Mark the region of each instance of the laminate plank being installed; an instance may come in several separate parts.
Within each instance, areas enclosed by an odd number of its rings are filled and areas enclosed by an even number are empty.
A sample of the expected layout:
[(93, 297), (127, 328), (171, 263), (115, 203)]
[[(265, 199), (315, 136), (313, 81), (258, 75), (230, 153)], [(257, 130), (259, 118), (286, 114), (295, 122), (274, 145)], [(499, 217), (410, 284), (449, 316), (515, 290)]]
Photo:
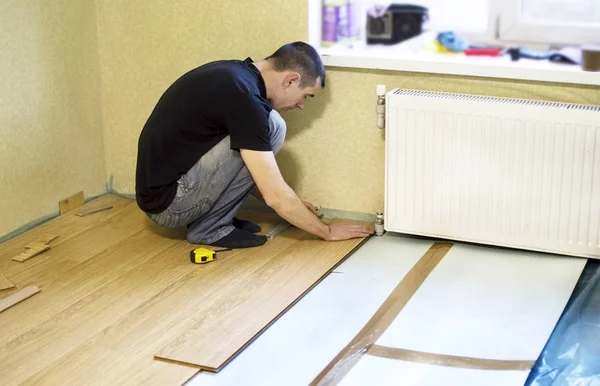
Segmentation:
[(194, 318), (194, 323), (182, 330), (180, 336), (155, 355), (157, 358), (196, 366), (204, 370), (218, 371), (256, 336), (292, 304), (336, 266), (350, 253), (362, 243), (365, 239), (357, 239), (328, 243), (307, 236), (303, 239), (268, 260), (258, 276), (250, 278), (245, 284), (231, 292), (232, 298), (225, 298), (206, 314), (199, 318), (189, 317)]
[(307, 386), (331, 360), (344, 348), (372, 317), (405, 275), (432, 245), (432, 240), (407, 237), (388, 233), (381, 237), (372, 237), (289, 310), (218, 373), (200, 371), (186, 386)]

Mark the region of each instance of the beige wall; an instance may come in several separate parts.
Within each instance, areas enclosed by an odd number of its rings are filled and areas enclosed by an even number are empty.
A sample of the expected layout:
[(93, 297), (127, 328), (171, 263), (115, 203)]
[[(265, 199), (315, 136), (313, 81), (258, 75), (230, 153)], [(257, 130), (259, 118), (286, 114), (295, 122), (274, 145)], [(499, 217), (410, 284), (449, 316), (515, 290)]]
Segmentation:
[(99, 78), (94, 3), (87, 1), (53, 0), (2, 0), (0, 4), (0, 86), (0, 236), (35, 219), (57, 213), (59, 200), (83, 189), (88, 196), (104, 192), (105, 173), (99, 90)]
[[(258, 7), (249, 2), (180, 0), (175, 3), (153, 0), (133, 2), (129, 1), (103, 0), (98, 2), (99, 43), (101, 64), (103, 113), (108, 174), (114, 176), (114, 189), (123, 193), (133, 193), (137, 138), (146, 119), (162, 92), (182, 73), (206, 61), (225, 58), (263, 57), (285, 42), (307, 38), (307, 2), (294, 0), (276, 1), (261, 0)], [(337, 69), (329, 68), (328, 73), (328, 87), (322, 96), (310, 101), (306, 110), (287, 114), (288, 139), (279, 159), (285, 177), (303, 198), (327, 207), (369, 213), (383, 209), (383, 192), (384, 140), (382, 132), (375, 127), (375, 84), (384, 82), (389, 88), (399, 87), (600, 104), (600, 89), (596, 88), (408, 73)]]
[[(123, 193), (133, 193), (138, 134), (161, 93), (182, 73), (207, 61), (225, 58), (264, 57), (285, 42), (306, 39), (307, 3), (291, 0), (262, 2), (262, 7), (231, 0), (216, 2), (183, 0), (173, 3), (155, 0), (125, 2), (113, 0), (82, 1), (6, 0), (0, 3), (0, 49), (4, 56), (0, 64), (0, 236), (37, 218), (56, 213), (58, 200), (81, 190), (89, 197), (103, 192), (106, 178), (113, 175), (113, 189)], [(285, 177), (303, 198), (325, 207), (372, 213), (383, 208), (383, 133), (375, 127), (374, 90), (378, 82), (389, 86), (600, 104), (600, 88), (406, 73), (328, 68), (328, 88), (304, 110), (285, 114), (288, 125), (287, 143), (278, 158)]]

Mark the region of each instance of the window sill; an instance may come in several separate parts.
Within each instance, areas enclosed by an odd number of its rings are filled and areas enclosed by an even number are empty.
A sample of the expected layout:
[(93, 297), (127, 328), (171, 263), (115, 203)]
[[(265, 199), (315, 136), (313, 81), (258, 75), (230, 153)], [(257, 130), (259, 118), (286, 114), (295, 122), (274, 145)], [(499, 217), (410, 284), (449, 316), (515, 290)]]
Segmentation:
[(586, 72), (578, 65), (554, 63), (547, 60), (522, 59), (512, 62), (509, 56), (495, 57), (473, 56), (466, 56), (462, 54), (447, 54), (432, 52), (421, 52), (417, 48), (422, 39), (418, 39), (390, 47), (382, 46), (363, 46), (354, 48), (336, 47), (319, 49), (325, 67), (340, 67), (430, 73), (523, 80), (532, 81), (592, 85), (600, 86), (600, 72)]

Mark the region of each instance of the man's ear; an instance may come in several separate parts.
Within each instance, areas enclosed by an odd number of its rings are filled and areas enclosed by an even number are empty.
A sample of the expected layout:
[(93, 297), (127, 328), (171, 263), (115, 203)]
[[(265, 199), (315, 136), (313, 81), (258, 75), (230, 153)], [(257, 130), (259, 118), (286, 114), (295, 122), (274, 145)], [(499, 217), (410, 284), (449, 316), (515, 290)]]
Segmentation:
[(285, 87), (289, 87), (296, 83), (300, 83), (301, 79), (300, 73), (292, 72), (285, 78)]

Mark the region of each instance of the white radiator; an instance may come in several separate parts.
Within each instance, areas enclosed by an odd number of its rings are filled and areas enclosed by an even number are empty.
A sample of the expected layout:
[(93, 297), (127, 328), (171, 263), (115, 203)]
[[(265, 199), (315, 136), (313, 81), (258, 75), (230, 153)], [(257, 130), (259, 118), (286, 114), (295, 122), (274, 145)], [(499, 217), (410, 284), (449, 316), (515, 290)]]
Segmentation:
[(430, 236), (471, 242), (585, 257), (600, 258), (600, 106), (595, 106), (399, 89), (395, 89), (386, 94), (386, 132), (385, 227), (387, 231)]

